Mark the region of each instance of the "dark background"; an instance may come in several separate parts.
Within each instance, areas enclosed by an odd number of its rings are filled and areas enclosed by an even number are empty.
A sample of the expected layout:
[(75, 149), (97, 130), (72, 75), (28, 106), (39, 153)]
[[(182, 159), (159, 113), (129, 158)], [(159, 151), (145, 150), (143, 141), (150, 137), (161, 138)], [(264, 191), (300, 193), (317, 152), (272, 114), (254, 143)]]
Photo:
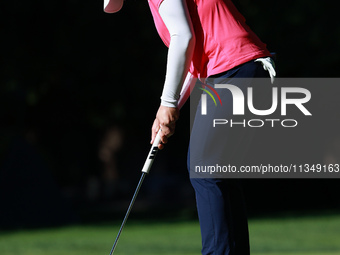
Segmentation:
[[(122, 10), (116, 14), (104, 14), (102, 1), (36, 1), (1, 1), (0, 6), (1, 47), (0, 104), (0, 228), (38, 227), (99, 220), (120, 219), (125, 210), (136, 186), (141, 169), (149, 149), (150, 128), (159, 105), (165, 72), (165, 65), (167, 50), (158, 36), (146, 1), (136, 0), (127, 0)], [(338, 77), (340, 64), (340, 31), (337, 8), (327, 1), (265, 1), (236, 0), (235, 4), (247, 19), (247, 23), (267, 45), (269, 50), (277, 53), (276, 63), (278, 77)], [(196, 217), (193, 191), (189, 184), (186, 166), (186, 157), (189, 134), (189, 110), (187, 104), (182, 110), (176, 133), (163, 151), (159, 153), (152, 172), (147, 178), (135, 206), (135, 217), (154, 211), (153, 217)], [(321, 180), (271, 179), (267, 180), (245, 180), (245, 189), (250, 217), (281, 213), (319, 213), (339, 210), (338, 179)], [(306, 152), (310, 146), (320, 148), (316, 154), (309, 156), (323, 163), (330, 159), (339, 164), (340, 149), (338, 115), (332, 115), (329, 132), (299, 147)], [(332, 113), (337, 113), (339, 105), (337, 95), (333, 94), (329, 105), (329, 98), (323, 99)], [(278, 155), (282, 140), (278, 139), (275, 149)], [(300, 151), (294, 150), (290, 154), (298, 157)]]

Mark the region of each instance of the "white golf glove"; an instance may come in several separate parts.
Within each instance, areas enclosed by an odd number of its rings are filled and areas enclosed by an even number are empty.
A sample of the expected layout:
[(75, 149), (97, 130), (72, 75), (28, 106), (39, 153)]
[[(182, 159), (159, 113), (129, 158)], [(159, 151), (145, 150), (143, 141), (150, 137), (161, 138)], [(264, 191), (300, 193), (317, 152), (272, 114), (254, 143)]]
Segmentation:
[(259, 58), (254, 61), (257, 62), (261, 62), (261, 63), (263, 66), (264, 70), (268, 71), (271, 79), (271, 82), (273, 85), (276, 74), (275, 68), (275, 64), (272, 58), (271, 57), (267, 57), (265, 58)]

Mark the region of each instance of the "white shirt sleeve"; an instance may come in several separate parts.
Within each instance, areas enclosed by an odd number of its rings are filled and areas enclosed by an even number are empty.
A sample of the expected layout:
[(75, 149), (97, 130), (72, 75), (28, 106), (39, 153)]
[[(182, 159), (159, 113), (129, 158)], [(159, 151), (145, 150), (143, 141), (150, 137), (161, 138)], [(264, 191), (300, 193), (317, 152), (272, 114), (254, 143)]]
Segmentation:
[(196, 79), (189, 71), (188, 73), (183, 84), (180, 94), (180, 98), (178, 102), (178, 107), (180, 110), (185, 103), (189, 97), (197, 81), (197, 77)]
[(159, 13), (170, 34), (170, 43), (168, 53), (166, 74), (164, 86), (161, 98), (161, 105), (171, 107), (177, 107), (181, 89), (184, 81), (189, 69), (195, 45), (195, 40), (194, 33), (189, 14), (185, 0), (164, 0), (159, 7)]

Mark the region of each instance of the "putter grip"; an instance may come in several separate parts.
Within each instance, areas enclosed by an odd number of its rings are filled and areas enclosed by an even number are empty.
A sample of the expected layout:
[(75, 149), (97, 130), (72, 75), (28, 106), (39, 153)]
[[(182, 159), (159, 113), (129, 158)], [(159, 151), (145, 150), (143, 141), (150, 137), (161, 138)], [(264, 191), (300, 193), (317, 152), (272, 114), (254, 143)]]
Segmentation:
[[(189, 97), (192, 89), (196, 82), (196, 80), (192, 75), (188, 73), (186, 80), (182, 89), (180, 98), (178, 103), (178, 107), (180, 110)], [(160, 130), (159, 130), (153, 143), (150, 150), (144, 165), (142, 171), (143, 172), (148, 174), (151, 168), (153, 162), (155, 158), (158, 151), (158, 146), (160, 142)]]
[(160, 142), (160, 130), (159, 130), (153, 143), (150, 150), (146, 160), (143, 167), (142, 172), (146, 173), (148, 174), (151, 168), (153, 162), (155, 158), (158, 151), (158, 145)]

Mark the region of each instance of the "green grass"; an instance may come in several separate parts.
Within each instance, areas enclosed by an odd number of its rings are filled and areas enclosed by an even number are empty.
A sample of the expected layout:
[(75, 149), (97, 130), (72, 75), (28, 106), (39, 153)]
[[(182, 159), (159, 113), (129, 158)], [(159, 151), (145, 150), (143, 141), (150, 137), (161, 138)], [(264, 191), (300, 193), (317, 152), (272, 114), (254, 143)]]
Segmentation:
[(275, 219), (268, 219), (254, 220), (250, 222), (250, 231), (252, 254), (279, 255), (331, 255), (340, 254), (340, 216), (321, 216), (317, 217), (304, 217)]
[[(249, 224), (252, 255), (340, 255), (340, 216), (319, 216), (263, 219), (250, 219)], [(90, 255), (109, 254), (113, 242), (116, 236), (120, 223), (115, 224), (104, 224), (33, 230), (24, 230), (8, 232), (0, 232), (0, 255)], [(115, 251), (116, 255), (140, 254), (157, 255), (163, 254), (186, 255), (200, 254), (200, 233), (198, 223), (194, 221), (182, 222), (147, 222), (130, 220), (125, 227)]]

